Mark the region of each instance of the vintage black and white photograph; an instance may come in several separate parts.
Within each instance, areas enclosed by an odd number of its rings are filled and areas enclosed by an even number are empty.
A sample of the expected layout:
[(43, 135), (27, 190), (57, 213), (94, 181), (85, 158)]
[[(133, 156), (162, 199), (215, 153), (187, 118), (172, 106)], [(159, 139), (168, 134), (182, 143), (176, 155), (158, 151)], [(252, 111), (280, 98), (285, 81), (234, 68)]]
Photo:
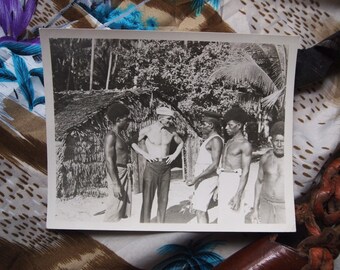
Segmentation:
[(41, 33), (46, 94), (48, 154), (48, 228), (106, 230), (197, 231), (295, 231), (292, 167), (292, 111), (295, 65), (298, 39), (294, 37), (245, 35), (218, 33), (183, 33), (179, 32), (42, 29)]

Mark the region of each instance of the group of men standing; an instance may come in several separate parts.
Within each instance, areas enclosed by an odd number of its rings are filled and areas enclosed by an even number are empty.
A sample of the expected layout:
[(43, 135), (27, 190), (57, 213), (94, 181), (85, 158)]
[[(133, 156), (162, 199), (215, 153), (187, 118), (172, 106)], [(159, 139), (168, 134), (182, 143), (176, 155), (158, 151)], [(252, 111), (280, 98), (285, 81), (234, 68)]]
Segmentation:
[[(129, 146), (146, 159), (146, 165), (143, 176), (142, 204), (140, 219), (140, 223), (150, 223), (151, 209), (156, 191), (158, 200), (157, 223), (164, 223), (166, 214), (171, 174), (170, 165), (179, 155), (183, 147), (183, 141), (173, 125), (174, 113), (170, 108), (160, 107), (156, 109), (157, 121), (151, 125), (144, 128), (139, 132), (138, 140), (128, 142), (121, 133), (128, 127), (130, 110), (123, 104), (115, 103), (108, 108), (107, 116), (111, 123), (111, 128), (105, 138), (105, 155), (109, 196), (105, 216), (105, 221), (117, 222), (122, 218), (128, 217), (131, 212), (131, 182), (128, 178)], [(225, 113), (223, 120), (218, 113), (206, 111), (200, 125), (204, 140), (200, 147), (195, 166), (195, 172), (193, 180), (187, 180), (187, 186), (195, 186), (192, 201), (192, 207), (196, 215), (198, 223), (209, 223), (208, 208), (211, 200), (218, 200), (219, 217), (226, 222), (231, 218), (238, 222), (244, 223), (245, 216), (241, 210), (241, 202), (248, 179), (252, 156), (252, 146), (243, 133), (243, 127), (249, 116), (239, 107), (234, 107)], [(271, 134), (272, 140), (272, 149), (268, 151), (260, 158), (258, 176), (255, 184), (254, 207), (248, 215), (251, 223), (285, 223), (284, 183), (283, 170), (284, 125), (282, 121), (273, 125)], [(225, 142), (220, 134), (221, 126), (231, 138)], [(177, 144), (176, 150), (170, 154), (170, 145), (173, 140)], [(146, 147), (139, 147), (142, 143)]]

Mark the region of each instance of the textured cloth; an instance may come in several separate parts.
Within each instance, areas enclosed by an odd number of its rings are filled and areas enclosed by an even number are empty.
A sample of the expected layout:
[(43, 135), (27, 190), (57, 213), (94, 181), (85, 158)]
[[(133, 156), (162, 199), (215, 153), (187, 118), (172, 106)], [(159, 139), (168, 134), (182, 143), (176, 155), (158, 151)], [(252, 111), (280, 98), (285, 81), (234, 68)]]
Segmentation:
[(131, 204), (132, 192), (131, 188), (132, 182), (131, 175), (128, 169), (123, 167), (118, 166), (118, 175), (122, 188), (122, 198), (120, 199), (116, 198), (113, 193), (113, 183), (108, 173), (106, 179), (108, 186), (108, 192), (107, 205), (105, 213), (104, 221), (109, 222), (116, 222), (123, 218), (131, 217)]
[(272, 224), (285, 223), (285, 203), (283, 203), (273, 202), (265, 198), (261, 197), (260, 199), (259, 212), (259, 217), (260, 223)]
[[(1, 201), (0, 264), (4, 269), (50, 269), (57, 267), (67, 269), (136, 269), (122, 260), (122, 258), (139, 268), (150, 269), (168, 255), (159, 255), (156, 249), (167, 244), (176, 244), (186, 246), (193, 241), (204, 238), (210, 240), (225, 240), (226, 244), (213, 249), (225, 258), (256, 238), (253, 234), (235, 234), (179, 233), (88, 232), (84, 234), (61, 231), (46, 230), (47, 182), (45, 120), (45, 105), (34, 106), (33, 113), (27, 110), (26, 102), (20, 93), (19, 87), (14, 82), (0, 83), (1, 140), (1, 153), (0, 160), (1, 175), (0, 196)], [(209, 31), (269, 34), (298, 34), (301, 39), (300, 48), (309, 48), (340, 29), (340, 2), (332, 0), (316, 0), (312, 1), (298, 0), (286, 2), (270, 0), (265, 1), (223, 0), (219, 12), (221, 17), (211, 8), (205, 8), (200, 16), (195, 17), (190, 6), (190, 0), (170, 1), (153, 0), (140, 7), (144, 17), (154, 16), (158, 19), (160, 30)], [(339, 141), (340, 128), (339, 121), (339, 75), (335, 74), (327, 77), (323, 83), (313, 85), (296, 92), (294, 116), (294, 189), (296, 198), (308, 191), (326, 160), (334, 153)], [(94, 28), (101, 26), (99, 22), (73, 1), (65, 0), (41, 0), (28, 29), (28, 36), (37, 35), (38, 27), (61, 27)], [(12, 68), (11, 52), (1, 47), (1, 59), (8, 67)], [(44, 89), (38, 80), (33, 80), (36, 98), (44, 95)], [(42, 67), (41, 61), (34, 61), (30, 55), (24, 58), (32, 69)], [(131, 1), (112, 1), (122, 6), (127, 5)], [(340, 269), (340, 265), (336, 264), (333, 269)], [(14, 96), (19, 93), (19, 100)], [(79, 2), (92, 2), (83, 0)], [(142, 1), (132, 1), (138, 3)]]
[(232, 210), (230, 207), (229, 202), (235, 195), (237, 191), (239, 184), (240, 180), (241, 170), (230, 172), (222, 172), (219, 174), (218, 185), (218, 208), (219, 224), (240, 224), (244, 223), (245, 210), (244, 209), (242, 200), (245, 196), (244, 193), (241, 199), (240, 208), (237, 210)]
[(147, 162), (146, 165), (143, 176), (143, 200), (141, 213), (140, 222), (145, 223), (150, 223), (152, 205), (156, 191), (157, 189), (157, 198), (158, 206), (157, 217), (157, 221), (163, 223), (165, 222), (165, 216), (168, 200), (169, 187), (171, 174), (170, 167), (165, 161), (157, 161), (153, 162)]
[(215, 176), (203, 180), (198, 184), (193, 194), (192, 201), (192, 209), (197, 210), (205, 212), (208, 210), (208, 207), (214, 193), (214, 191), (217, 187), (218, 182), (218, 178), (219, 177)]

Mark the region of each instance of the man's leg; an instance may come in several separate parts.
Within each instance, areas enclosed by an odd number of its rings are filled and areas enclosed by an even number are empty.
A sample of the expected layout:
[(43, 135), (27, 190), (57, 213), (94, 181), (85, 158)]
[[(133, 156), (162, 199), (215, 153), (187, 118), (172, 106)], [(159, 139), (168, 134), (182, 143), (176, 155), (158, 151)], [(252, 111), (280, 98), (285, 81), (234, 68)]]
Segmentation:
[(144, 172), (143, 179), (143, 200), (141, 212), (140, 221), (142, 223), (150, 223), (151, 214), (151, 210), (154, 197), (156, 189), (156, 185), (157, 175), (153, 170), (151, 164), (147, 162)]
[(197, 210), (196, 211), (197, 223), (201, 224), (205, 224), (209, 223), (209, 220), (208, 213), (203, 211)]
[(169, 165), (162, 165), (167, 167), (163, 168), (165, 169), (165, 171), (159, 175), (158, 182), (158, 188), (157, 192), (158, 198), (158, 203), (157, 222), (160, 223), (164, 223), (165, 221), (165, 216), (168, 202), (168, 198), (170, 182), (171, 173)]

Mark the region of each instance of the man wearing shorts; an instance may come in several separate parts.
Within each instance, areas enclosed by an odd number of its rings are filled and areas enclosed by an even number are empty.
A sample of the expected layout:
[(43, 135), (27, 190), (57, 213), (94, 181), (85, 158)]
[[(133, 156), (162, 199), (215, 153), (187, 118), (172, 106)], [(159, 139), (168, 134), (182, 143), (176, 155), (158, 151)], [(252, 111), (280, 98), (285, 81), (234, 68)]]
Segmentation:
[(225, 128), (227, 134), (232, 137), (225, 144), (222, 157), (222, 166), (219, 181), (219, 215), (221, 218), (221, 222), (234, 222), (236, 223), (243, 222), (245, 214), (241, 206), (241, 202), (248, 179), (252, 153), (252, 146), (245, 137), (243, 133), (243, 127), (247, 120), (248, 116), (244, 110), (237, 106), (235, 106), (225, 113), (224, 119), (226, 123)]
[(210, 202), (217, 187), (218, 181), (217, 168), (218, 168), (223, 147), (223, 139), (218, 133), (220, 116), (218, 114), (211, 112), (204, 112), (204, 117), (202, 123), (202, 129), (203, 137), (207, 139), (201, 144), (195, 167), (195, 175), (193, 180), (186, 183), (190, 186), (195, 185), (195, 189), (192, 201), (192, 206), (195, 211), (198, 223), (209, 223), (208, 208)]

